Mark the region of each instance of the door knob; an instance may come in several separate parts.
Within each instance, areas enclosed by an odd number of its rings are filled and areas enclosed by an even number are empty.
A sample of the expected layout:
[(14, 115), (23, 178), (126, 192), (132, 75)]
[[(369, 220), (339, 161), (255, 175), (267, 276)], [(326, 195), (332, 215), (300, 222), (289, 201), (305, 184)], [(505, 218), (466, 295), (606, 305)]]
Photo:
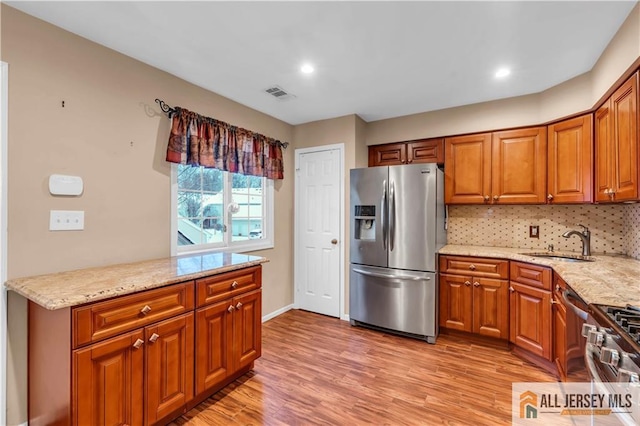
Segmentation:
[(334, 245), (336, 245), (338, 242), (338, 240), (334, 238), (334, 239), (331, 240), (331, 244)]

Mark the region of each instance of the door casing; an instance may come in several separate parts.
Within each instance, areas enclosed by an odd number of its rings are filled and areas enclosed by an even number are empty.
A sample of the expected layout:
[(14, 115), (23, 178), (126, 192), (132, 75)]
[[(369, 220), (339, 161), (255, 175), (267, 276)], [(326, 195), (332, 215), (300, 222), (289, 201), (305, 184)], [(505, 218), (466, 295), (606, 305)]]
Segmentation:
[(301, 155), (316, 152), (332, 150), (337, 150), (339, 157), (339, 185), (340, 191), (339, 198), (340, 202), (339, 207), (339, 257), (339, 295), (338, 299), (340, 318), (344, 320), (349, 320), (348, 316), (345, 312), (345, 260), (346, 246), (348, 242), (345, 238), (345, 198), (344, 147), (344, 143), (335, 144), (296, 149), (295, 152), (295, 173), (294, 208), (294, 308), (298, 309), (301, 305), (300, 300), (299, 291), (301, 268), (298, 255), (300, 247), (302, 247), (301, 238), (297, 230), (297, 224), (299, 221), (300, 207), (297, 202), (300, 198), (299, 170)]

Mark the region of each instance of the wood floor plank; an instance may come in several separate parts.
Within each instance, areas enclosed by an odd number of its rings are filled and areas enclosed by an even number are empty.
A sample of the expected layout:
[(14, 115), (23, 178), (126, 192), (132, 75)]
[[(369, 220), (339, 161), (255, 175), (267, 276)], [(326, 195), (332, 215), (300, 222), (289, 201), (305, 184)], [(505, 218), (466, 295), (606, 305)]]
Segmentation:
[(511, 382), (516, 381), (556, 381), (555, 377), (499, 347), (487, 347), (466, 341), (462, 336), (440, 335), (435, 346), (422, 341), (351, 326), (347, 322), (303, 311), (292, 310), (263, 324), (263, 342), (262, 357), (256, 361), (254, 370), (234, 382), (175, 421), (171, 425), (330, 425), (374, 424), (405, 425), (506, 425), (511, 423)]

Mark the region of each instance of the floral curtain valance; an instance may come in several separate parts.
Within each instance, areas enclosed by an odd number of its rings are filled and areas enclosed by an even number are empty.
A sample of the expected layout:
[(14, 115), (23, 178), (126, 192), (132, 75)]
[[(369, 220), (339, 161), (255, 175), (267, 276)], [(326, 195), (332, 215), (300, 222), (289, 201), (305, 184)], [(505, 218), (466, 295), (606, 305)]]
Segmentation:
[(235, 173), (256, 176), (262, 176), (272, 179), (284, 179), (282, 147), (287, 145), (272, 138), (207, 117), (198, 114), (179, 107), (174, 107), (170, 114), (172, 118), (172, 127), (168, 143), (166, 161), (175, 163), (214, 168)]

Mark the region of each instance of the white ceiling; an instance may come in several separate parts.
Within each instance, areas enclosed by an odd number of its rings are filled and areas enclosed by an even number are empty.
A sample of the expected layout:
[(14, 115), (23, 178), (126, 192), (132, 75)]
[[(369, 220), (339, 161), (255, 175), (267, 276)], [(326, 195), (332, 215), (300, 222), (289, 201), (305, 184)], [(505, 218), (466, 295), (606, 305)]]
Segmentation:
[[(8, 1), (11, 6), (243, 104), (292, 124), (297, 124), (355, 113), (368, 121), (539, 92), (590, 70), (637, 1), (500, 2), (391, 2), (267, 2), (174, 1), (152, 2), (112, 1), (54, 2)], [(264, 89), (277, 84), (296, 97), (284, 102), (266, 94)], [(494, 79), (494, 72), (501, 66), (511, 66), (512, 74), (505, 80)], [(304, 61), (313, 63), (317, 72), (305, 76), (298, 71)]]

